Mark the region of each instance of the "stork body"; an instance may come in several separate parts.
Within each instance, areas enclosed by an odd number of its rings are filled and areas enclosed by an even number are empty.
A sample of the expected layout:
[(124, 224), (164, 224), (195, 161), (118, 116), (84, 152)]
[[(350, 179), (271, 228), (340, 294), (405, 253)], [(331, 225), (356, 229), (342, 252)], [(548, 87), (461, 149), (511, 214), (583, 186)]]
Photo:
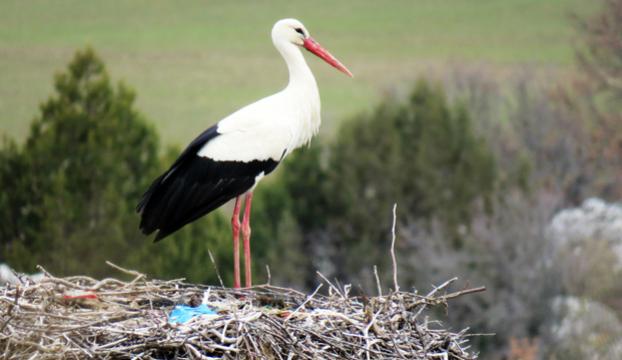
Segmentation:
[[(316, 81), (299, 48), (304, 47), (341, 71), (351, 76), (349, 71), (309, 36), (303, 25), (295, 19), (285, 19), (277, 22), (272, 29), (272, 41), (286, 62), (289, 72), (289, 83), (282, 91), (246, 106), (228, 116), (206, 130), (191, 142), (169, 169), (154, 181), (143, 197), (137, 208), (141, 216), (140, 228), (146, 235), (157, 231), (155, 242), (160, 240), (189, 223), (216, 209), (231, 199), (236, 198), (232, 220), (234, 255), (234, 287), (240, 287), (239, 256), (239, 232), (242, 231), (244, 243), (246, 287), (251, 286), (250, 257), (250, 213), (253, 189), (262, 178), (272, 172), (291, 151), (309, 142), (320, 128), (320, 100)], [(240, 225), (239, 216), (242, 195), (246, 195), (243, 220)]]

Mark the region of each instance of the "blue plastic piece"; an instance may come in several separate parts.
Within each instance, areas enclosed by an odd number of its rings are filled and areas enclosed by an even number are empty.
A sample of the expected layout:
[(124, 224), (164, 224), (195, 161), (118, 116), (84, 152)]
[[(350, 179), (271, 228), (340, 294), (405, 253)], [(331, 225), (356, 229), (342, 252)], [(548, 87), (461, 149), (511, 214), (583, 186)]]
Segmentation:
[(204, 315), (215, 315), (216, 311), (204, 304), (197, 307), (193, 307), (185, 305), (176, 305), (169, 315), (169, 323), (174, 324), (185, 323), (197, 316)]

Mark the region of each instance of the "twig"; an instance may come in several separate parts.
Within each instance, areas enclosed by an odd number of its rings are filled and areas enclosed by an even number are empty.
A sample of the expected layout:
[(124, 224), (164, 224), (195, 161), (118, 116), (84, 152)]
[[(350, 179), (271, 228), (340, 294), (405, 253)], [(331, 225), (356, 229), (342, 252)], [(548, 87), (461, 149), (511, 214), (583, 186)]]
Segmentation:
[(374, 265), (373, 270), (376, 282), (377, 288), (378, 296), (382, 296), (382, 290), (380, 280), (378, 274), (377, 267), (378, 266)]
[(378, 315), (381, 312), (379, 311), (373, 315), (368, 325), (364, 328), (363, 333), (365, 340), (366, 345), (365, 346), (366, 359), (370, 359), (370, 349), (369, 330), (374, 324)]
[[(459, 278), (455, 277), (453, 278), (448, 280), (443, 283), (439, 286), (433, 286), (433, 290), (428, 293), (427, 296), (429, 298), (433, 296), (435, 294), (440, 290), (444, 289), (452, 283), (458, 280), (458, 279)], [(417, 318), (425, 309), (428, 303), (424, 303), (414, 316), (414, 318)]]
[(133, 276), (144, 276), (144, 274), (134, 270), (126, 269), (109, 261), (106, 261), (105, 263), (110, 266), (119, 271)]
[(266, 264), (267, 279), (266, 284), (269, 285), (270, 285), (271, 281), (271, 273), (270, 268), (268, 264)]
[(330, 286), (331, 290), (332, 289), (339, 295), (344, 299), (346, 299), (346, 296), (334, 285), (320, 272), (318, 271), (315, 272)]
[(484, 286), (480, 286), (482, 287), (473, 288), (459, 291), (445, 295), (441, 297), (442, 299), (447, 300), (455, 298), (461, 296), (474, 293), (482, 292), (486, 291), (486, 287)]
[(396, 213), (397, 203), (394, 203), (392, 212), (393, 214), (392, 231), (392, 235), (391, 250), (390, 250), (392, 262), (393, 270), (394, 292), (399, 292), (399, 286), (397, 278), (397, 264), (395, 252), (396, 233), (395, 228), (396, 230), (396, 217), (397, 219)]
[(211, 254), (211, 250), (208, 249), (208, 254), (210, 258), (212, 264), (216, 273), (217, 277), (219, 281), (220, 286), (224, 288), (225, 287), (215, 260), (212, 253)]
[(323, 284), (320, 283), (316, 288), (314, 292), (305, 299), (305, 301), (292, 312), (285, 318), (284, 322), (286, 322), (295, 314), (301, 309), (316, 295), (318, 291), (322, 288)]

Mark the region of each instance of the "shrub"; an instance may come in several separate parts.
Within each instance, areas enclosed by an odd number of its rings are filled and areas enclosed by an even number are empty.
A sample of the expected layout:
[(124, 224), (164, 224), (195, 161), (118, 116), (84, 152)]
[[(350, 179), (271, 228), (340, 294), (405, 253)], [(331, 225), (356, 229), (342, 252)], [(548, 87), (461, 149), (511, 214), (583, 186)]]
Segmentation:
[(355, 279), (365, 285), (371, 285), (370, 270), (374, 264), (384, 264), (388, 257), (392, 203), (399, 202), (401, 222), (407, 219), (436, 219), (441, 222), (456, 246), (460, 246), (460, 233), (469, 228), (472, 210), (489, 204), (495, 188), (496, 170), (494, 159), (485, 142), (474, 134), (470, 118), (464, 106), (449, 104), (441, 89), (421, 80), (416, 85), (409, 99), (403, 103), (390, 98), (369, 114), (361, 115), (345, 124), (339, 131), (333, 144), (323, 150), (318, 147), (298, 153), (295, 161), (289, 161), (283, 172), (283, 181), (292, 199), (293, 214), (303, 233), (304, 252), (316, 259), (320, 258), (331, 263), (321, 265), (341, 280), (348, 281)]

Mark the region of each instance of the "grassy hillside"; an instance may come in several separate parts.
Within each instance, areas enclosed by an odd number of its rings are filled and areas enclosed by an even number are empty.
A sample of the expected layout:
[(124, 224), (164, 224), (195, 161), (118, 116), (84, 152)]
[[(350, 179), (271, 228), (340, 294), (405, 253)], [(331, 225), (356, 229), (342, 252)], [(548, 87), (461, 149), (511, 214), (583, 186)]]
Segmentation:
[(245, 104), (279, 89), (286, 83), (286, 70), (268, 38), (274, 20), (285, 17), (297, 17), (303, 21), (316, 39), (329, 49), (353, 71), (355, 79), (351, 80), (315, 59), (308, 60), (318, 79), (323, 100), (324, 129), (329, 132), (336, 120), (370, 106), (382, 90), (401, 79), (412, 78), (416, 72), (451, 62), (484, 62), (494, 68), (528, 64), (551, 66), (568, 66), (572, 61), (572, 37), (574, 33), (568, 16), (571, 12), (586, 13), (595, 5), (583, 0), (433, 0), (380, 2), (371, 0), (351, 2), (317, 1), (225, 2), (189, 1), (179, 2), (155, 0), (98, 2), (78, 0), (36, 1), (3, 0), (0, 4), (0, 132), (23, 138), (40, 101), (50, 94), (52, 74), (66, 64), (76, 48), (91, 45), (102, 55), (115, 79), (122, 78), (138, 91), (138, 106), (156, 123), (167, 143), (185, 143), (203, 128)]

